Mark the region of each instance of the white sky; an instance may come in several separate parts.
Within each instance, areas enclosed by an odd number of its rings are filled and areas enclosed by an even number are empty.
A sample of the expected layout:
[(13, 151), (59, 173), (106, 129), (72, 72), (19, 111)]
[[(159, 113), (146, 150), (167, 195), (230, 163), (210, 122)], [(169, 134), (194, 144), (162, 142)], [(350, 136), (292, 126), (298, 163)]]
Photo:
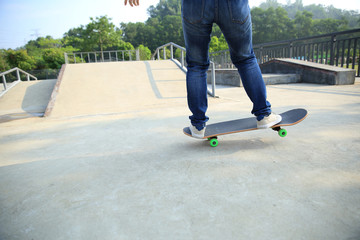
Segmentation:
[[(43, 0), (0, 0), (0, 48), (10, 48), (14, 49), (23, 46), (30, 40), (35, 39), (39, 36), (44, 36), (49, 35), (55, 38), (62, 38), (63, 34), (72, 28), (90, 23), (90, 17), (96, 17), (106, 15), (111, 18), (113, 23), (117, 26), (122, 22), (143, 22), (148, 19), (147, 11), (148, 7), (157, 4), (160, 0), (140, 0), (140, 6), (136, 7), (124, 6), (124, 0)], [(347, 0), (343, 1), (335, 0), (303, 0), (303, 5), (317, 4), (321, 4), (326, 6), (333, 5), (334, 7), (342, 9), (360, 11), (360, 0)], [(249, 0), (251, 7), (258, 6), (266, 0)], [(278, 0), (279, 3), (286, 4), (287, 0)]]

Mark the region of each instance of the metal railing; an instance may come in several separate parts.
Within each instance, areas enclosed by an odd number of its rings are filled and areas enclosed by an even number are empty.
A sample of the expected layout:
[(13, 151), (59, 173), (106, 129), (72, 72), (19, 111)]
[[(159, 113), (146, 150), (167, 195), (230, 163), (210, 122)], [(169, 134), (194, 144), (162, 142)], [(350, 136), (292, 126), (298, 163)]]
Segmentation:
[[(335, 66), (355, 69), (357, 72), (356, 76), (360, 77), (360, 28), (351, 30), (303, 38), (254, 45), (253, 48), (259, 64), (261, 64), (276, 58), (290, 58)], [(234, 68), (230, 58), (229, 50), (225, 50), (217, 52), (210, 53), (210, 59), (216, 63), (218, 68)]]
[(65, 62), (66, 64), (73, 63), (87, 63), (106, 62), (129, 61), (139, 61), (140, 59), (140, 54), (139, 49), (135, 49), (137, 50), (124, 50), (104, 51), (82, 52), (78, 52), (64, 53)]
[[(187, 72), (185, 59), (186, 53), (186, 49), (172, 42), (165, 44), (157, 48), (151, 58), (153, 60), (164, 60), (169, 59), (176, 63), (180, 68), (182, 70), (186, 73)], [(209, 95), (213, 97), (216, 97), (215, 92), (216, 87), (215, 80), (215, 64), (214, 62), (210, 62), (211, 66), (211, 90), (207, 90)], [(170, 46), (170, 50), (166, 48)], [(174, 47), (176, 48), (174, 52)], [(162, 54), (162, 59), (161, 57)]]
[[(185, 59), (186, 49), (172, 42), (165, 44), (157, 48), (151, 58), (153, 60), (157, 59), (156, 58), (156, 56), (158, 60), (161, 60), (161, 50), (162, 52), (163, 60), (166, 60), (167, 58), (171, 59), (172, 60), (178, 60), (174, 62), (182, 69), (182, 70), (186, 72), (186, 64), (184, 60)], [(170, 51), (167, 51), (167, 47), (170, 47)], [(169, 53), (170, 55), (168, 58), (167, 56)], [(174, 47), (176, 48), (174, 52)]]
[[(27, 82), (28, 81), (30, 81), (32, 77), (33, 80), (38, 80), (36, 77), (16, 67), (14, 68), (4, 72), (0, 73), (0, 77), (2, 80), (3, 85), (3, 89), (0, 93), (0, 97), (16, 85), (21, 81), (21, 73), (24, 74), (25, 74)], [(6, 75), (13, 73), (14, 72), (16, 72), (16, 76), (15, 80), (13, 79), (12, 78), (10, 83), (10, 81), (6, 79)]]

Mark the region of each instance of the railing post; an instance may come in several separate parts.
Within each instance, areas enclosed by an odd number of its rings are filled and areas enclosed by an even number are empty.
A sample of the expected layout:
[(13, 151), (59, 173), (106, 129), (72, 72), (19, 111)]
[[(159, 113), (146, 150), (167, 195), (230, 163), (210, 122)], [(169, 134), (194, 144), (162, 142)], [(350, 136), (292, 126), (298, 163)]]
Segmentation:
[(171, 55), (171, 59), (172, 61), (174, 57), (173, 54), (173, 45), (171, 43), (170, 47)]
[(347, 51), (346, 64), (346, 68), (349, 68), (350, 57), (351, 43), (352, 40), (350, 38), (348, 41), (348, 48), (347, 49), (348, 53)]
[(216, 77), (215, 79), (215, 63), (213, 62), (211, 62), (212, 67), (211, 69), (212, 75), (211, 79), (212, 87), (212, 96), (215, 97), (215, 83), (216, 85), (215, 81)]
[[(357, 48), (357, 39), (358, 41), (357, 37), (354, 42), (353, 59), (352, 57), (352, 69), (355, 69), (356, 56)], [(359, 76), (360, 72), (359, 71), (357, 76)]]
[(65, 64), (68, 64), (68, 56), (66, 52), (64, 52), (64, 56)]
[(330, 48), (330, 65), (332, 65), (333, 67), (334, 63), (334, 51), (336, 39), (336, 35), (332, 35), (331, 37)]
[(27, 81), (30, 81), (30, 76), (31, 75), (27, 74)]
[(293, 58), (293, 42), (290, 42), (289, 47), (289, 58)]
[(157, 49), (157, 60), (160, 60), (160, 52), (159, 51), (161, 50)]
[(140, 50), (138, 49), (136, 49), (136, 61), (140, 61)]
[(184, 52), (185, 51), (181, 50), (181, 66), (183, 69), (184, 65)]
[(19, 69), (16, 70), (17, 80), (20, 81), (21, 81)]
[(163, 57), (165, 61), (166, 59), (166, 47), (164, 47), (163, 50)]
[(6, 79), (5, 75), (2, 76), (3, 80), (4, 90), (7, 90), (7, 86)]

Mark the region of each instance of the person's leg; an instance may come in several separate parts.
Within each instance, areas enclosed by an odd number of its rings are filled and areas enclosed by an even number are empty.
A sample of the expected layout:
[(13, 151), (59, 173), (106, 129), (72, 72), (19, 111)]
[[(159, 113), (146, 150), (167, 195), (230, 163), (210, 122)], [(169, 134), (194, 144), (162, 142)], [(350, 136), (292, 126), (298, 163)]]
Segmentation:
[(207, 100), (207, 72), (209, 65), (209, 59), (208, 52), (212, 27), (212, 22), (207, 20), (208, 17), (206, 13), (207, 10), (206, 5), (208, 5), (205, 0), (193, 1), (195, 0), (183, 0), (182, 10), (183, 24), (183, 28), (186, 51), (187, 73), (186, 77), (187, 89), (188, 106), (193, 115), (190, 118), (192, 125), (195, 126), (197, 130), (202, 130), (209, 118), (206, 115), (208, 105)]
[(220, 1), (219, 12), (219, 17), (217, 22), (223, 33), (228, 44), (232, 61), (237, 68), (240, 75), (245, 90), (253, 104), (252, 112), (257, 118), (257, 120), (262, 120), (263, 118), (271, 113), (271, 106), (267, 99), (266, 87), (258, 64), (252, 48), (252, 31), (250, 11), (247, 0), (239, 0), (235, 1)]
[(258, 121), (263, 119), (263, 118), (271, 113), (271, 104), (267, 100), (267, 95), (265, 83), (264, 83), (261, 72), (256, 60), (255, 55), (248, 58), (234, 63), (238, 70), (245, 90), (250, 99), (253, 103), (253, 110), (250, 112), (256, 116)]

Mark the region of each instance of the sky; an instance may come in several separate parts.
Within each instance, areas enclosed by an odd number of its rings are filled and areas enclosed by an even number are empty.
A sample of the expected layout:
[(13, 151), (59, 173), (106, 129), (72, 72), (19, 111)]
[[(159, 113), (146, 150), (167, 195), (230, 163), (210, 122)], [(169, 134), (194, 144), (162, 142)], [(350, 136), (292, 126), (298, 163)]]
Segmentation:
[[(55, 38), (62, 38), (64, 33), (73, 28), (90, 23), (90, 17), (97, 17), (106, 15), (111, 18), (113, 23), (117, 26), (122, 22), (142, 22), (146, 21), (148, 17), (147, 10), (149, 6), (158, 4), (160, 0), (140, 0), (140, 6), (136, 7), (124, 6), (124, 0), (29, 0), (0, 0), (0, 48), (8, 49), (9, 48), (15, 49), (24, 45), (31, 40), (49, 35)], [(318, 4), (326, 6), (332, 5), (337, 8), (349, 10), (354, 10), (360, 12), (360, 0), (347, 0), (343, 1), (335, 0), (303, 0), (303, 5)], [(249, 0), (250, 7), (258, 6), (266, 0)], [(286, 4), (288, 0), (278, 0), (279, 3)], [(290, 0), (291, 3), (296, 0)]]

